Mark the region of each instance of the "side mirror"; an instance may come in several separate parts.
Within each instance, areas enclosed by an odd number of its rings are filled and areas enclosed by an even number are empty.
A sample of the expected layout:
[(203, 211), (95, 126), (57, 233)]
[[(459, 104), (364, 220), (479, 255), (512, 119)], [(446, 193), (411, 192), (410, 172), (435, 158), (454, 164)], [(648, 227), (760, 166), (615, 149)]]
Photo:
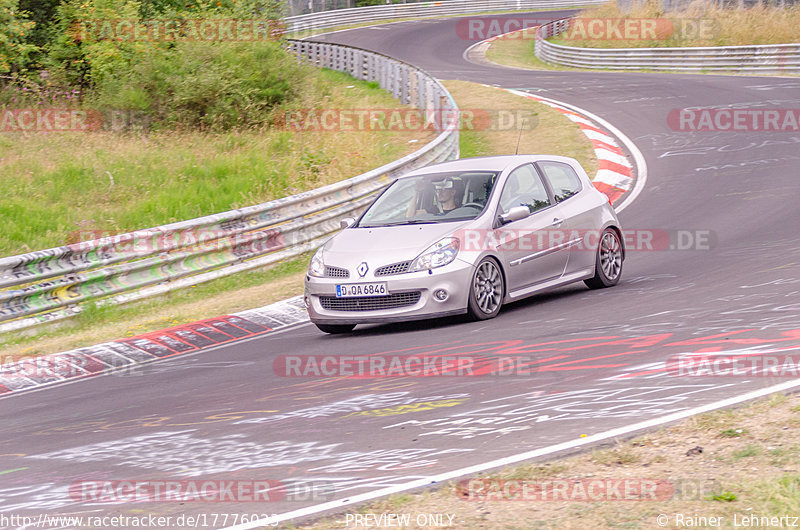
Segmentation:
[(350, 217), (347, 217), (340, 220), (340, 227), (341, 229), (345, 229), (353, 225), (356, 221), (355, 219)]
[(519, 206), (511, 208), (507, 213), (499, 216), (499, 221), (504, 225), (516, 221), (527, 218), (530, 214), (530, 209), (526, 206)]

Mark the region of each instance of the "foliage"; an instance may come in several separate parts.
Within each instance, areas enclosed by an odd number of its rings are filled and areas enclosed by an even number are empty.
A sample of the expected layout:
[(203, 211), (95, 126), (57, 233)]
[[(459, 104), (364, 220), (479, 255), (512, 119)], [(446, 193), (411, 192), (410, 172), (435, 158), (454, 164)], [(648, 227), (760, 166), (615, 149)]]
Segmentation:
[(27, 19), (28, 12), (20, 11), (17, 0), (0, 0), (0, 74), (20, 71), (25, 69), (28, 64), (31, 54), (36, 50), (36, 46), (29, 41), (31, 33), (35, 23)]
[(294, 97), (303, 83), (304, 70), (274, 42), (242, 43), (176, 42), (167, 53), (145, 53), (132, 64), (116, 66), (115, 74), (96, 79), (96, 90), (91, 102), (96, 108), (134, 109), (146, 112), (154, 123), (163, 126), (217, 130), (258, 127), (267, 123), (272, 109)]
[[(307, 84), (308, 70), (283, 51), (277, 41), (282, 35), (280, 22), (285, 4), (277, 0), (65, 0), (23, 1), (34, 7), (33, 20), (26, 20), (27, 13), (17, 10), (16, 0), (0, 0), (0, 74), (11, 72), (14, 76), (1, 80), (0, 104), (75, 105), (65, 99), (80, 99), (84, 106), (105, 112), (136, 111), (147, 113), (149, 124), (157, 128), (174, 127), (219, 130), (246, 127), (259, 127), (268, 123), (272, 109), (295, 98)], [(210, 39), (194, 38), (186, 30), (208, 23), (221, 27), (232, 20), (253, 21), (254, 27), (266, 32), (253, 39), (219, 37)], [(178, 29), (173, 33), (152, 31), (153, 25), (167, 21)], [(25, 67), (30, 63), (43, 71), (26, 77)], [(41, 21), (41, 31), (32, 33), (36, 21)], [(57, 101), (51, 94), (69, 95)], [(133, 28), (146, 29), (137, 35)]]

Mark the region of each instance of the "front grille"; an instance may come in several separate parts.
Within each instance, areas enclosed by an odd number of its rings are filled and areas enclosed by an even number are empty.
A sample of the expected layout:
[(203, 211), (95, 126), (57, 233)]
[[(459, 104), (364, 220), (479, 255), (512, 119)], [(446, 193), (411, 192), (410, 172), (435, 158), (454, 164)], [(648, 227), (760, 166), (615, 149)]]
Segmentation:
[(349, 276), (349, 271), (343, 268), (330, 266), (325, 266), (325, 277), (348, 278)]
[(404, 273), (408, 271), (411, 261), (405, 261), (380, 267), (375, 271), (375, 276), (384, 276)]
[(396, 293), (384, 296), (366, 297), (339, 298), (331, 296), (320, 296), (320, 302), (323, 308), (327, 310), (344, 311), (367, 311), (391, 309), (413, 305), (420, 299), (421, 293), (418, 291), (412, 292)]

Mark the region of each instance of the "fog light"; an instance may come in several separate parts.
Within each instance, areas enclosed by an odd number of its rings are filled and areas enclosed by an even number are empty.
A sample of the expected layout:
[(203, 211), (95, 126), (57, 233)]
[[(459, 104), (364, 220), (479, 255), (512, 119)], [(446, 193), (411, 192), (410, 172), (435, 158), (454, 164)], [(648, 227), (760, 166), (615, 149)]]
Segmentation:
[(311, 306), (310, 300), (308, 296), (304, 296), (304, 303), (306, 307), (306, 308), (310, 308)]
[(442, 289), (437, 289), (433, 294), (434, 298), (438, 301), (444, 301), (448, 298), (448, 294), (446, 290)]

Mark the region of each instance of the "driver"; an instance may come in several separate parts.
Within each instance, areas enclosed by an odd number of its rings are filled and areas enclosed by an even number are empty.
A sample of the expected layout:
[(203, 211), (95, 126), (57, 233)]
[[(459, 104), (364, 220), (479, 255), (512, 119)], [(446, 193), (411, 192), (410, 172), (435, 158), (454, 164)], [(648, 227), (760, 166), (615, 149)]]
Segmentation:
[(454, 179), (448, 177), (441, 182), (435, 184), (437, 201), (439, 203), (441, 210), (441, 215), (446, 214), (460, 206), (461, 198), (457, 193), (456, 183)]
[(429, 203), (424, 209), (419, 209), (419, 204), (424, 194), (425, 185), (423, 181), (417, 182), (417, 187), (407, 209), (406, 216), (409, 218), (422, 214), (439, 215), (444, 215), (460, 207), (463, 194), (463, 187), (459, 186), (461, 181), (452, 177), (447, 177), (441, 181), (433, 183), (436, 191), (436, 200), (434, 204)]

